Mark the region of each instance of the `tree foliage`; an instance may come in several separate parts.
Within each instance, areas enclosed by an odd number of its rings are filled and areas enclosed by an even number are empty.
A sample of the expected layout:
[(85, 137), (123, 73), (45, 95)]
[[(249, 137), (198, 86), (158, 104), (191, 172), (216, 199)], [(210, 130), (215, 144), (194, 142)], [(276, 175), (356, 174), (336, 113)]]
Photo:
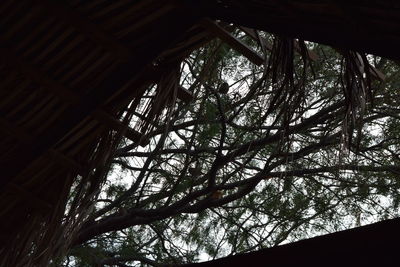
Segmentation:
[[(155, 266), (191, 262), (230, 255), (289, 242), (397, 216), (400, 202), (400, 155), (399, 122), (400, 90), (399, 67), (391, 61), (368, 55), (368, 61), (387, 75), (385, 82), (372, 81), (373, 102), (368, 102), (366, 107), (350, 114), (346, 96), (349, 92), (344, 80), (346, 65), (341, 55), (330, 47), (314, 44), (308, 44), (321, 57), (315, 62), (311, 62), (296, 54), (292, 55), (292, 65), (280, 57), (282, 66), (273, 68), (274, 56), (258, 47), (250, 40), (245, 40), (260, 53), (266, 53), (268, 63), (258, 68), (219, 41), (215, 41), (191, 54), (182, 64), (180, 84), (193, 93), (194, 99), (191, 103), (177, 102), (167, 121), (159, 121), (146, 136), (150, 143), (144, 146), (124, 140), (114, 155), (113, 168), (92, 212), (81, 230), (73, 248), (62, 262), (66, 266)], [(148, 97), (153, 97), (156, 87), (150, 87)], [(138, 122), (132, 119), (132, 127)]]

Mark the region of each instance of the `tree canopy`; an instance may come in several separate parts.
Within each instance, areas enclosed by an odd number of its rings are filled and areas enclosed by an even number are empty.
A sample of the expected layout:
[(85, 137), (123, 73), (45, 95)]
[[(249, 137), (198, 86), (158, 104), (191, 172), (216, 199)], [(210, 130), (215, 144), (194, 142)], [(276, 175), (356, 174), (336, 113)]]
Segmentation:
[[(174, 265), (226, 256), (281, 244), (397, 216), (400, 202), (400, 141), (398, 137), (400, 129), (400, 89), (399, 66), (392, 62), (376, 56), (359, 57), (359, 64), (368, 63), (386, 74), (385, 82), (374, 80), (364, 73), (349, 75), (354, 61), (348, 60), (347, 55), (327, 46), (310, 43), (305, 44), (320, 57), (313, 62), (292, 50), (271, 53), (251, 40), (244, 38), (249, 46), (266, 56), (267, 64), (255, 66), (218, 39), (192, 53), (181, 66), (171, 67), (171, 73), (179, 74), (181, 86), (193, 93), (194, 98), (190, 103), (178, 102), (172, 96), (164, 118), (153, 124), (139, 143), (123, 140), (113, 156), (112, 169), (98, 197), (96, 205), (88, 216), (67, 256), (56, 263), (65, 266), (147, 266)], [(131, 116), (131, 125), (139, 125), (148, 110), (149, 102), (160, 94), (160, 84), (150, 86), (140, 105), (141, 110), (126, 110)], [(262, 33), (264, 37), (273, 40), (272, 36)]]

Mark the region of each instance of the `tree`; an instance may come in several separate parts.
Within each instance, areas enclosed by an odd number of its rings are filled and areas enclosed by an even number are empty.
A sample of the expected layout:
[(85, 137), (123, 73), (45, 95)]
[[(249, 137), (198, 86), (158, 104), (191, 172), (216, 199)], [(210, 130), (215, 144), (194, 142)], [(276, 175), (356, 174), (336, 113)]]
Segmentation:
[[(268, 59), (269, 64), (259, 67), (253, 65), (219, 41), (214, 42), (192, 53), (180, 68), (180, 84), (193, 92), (194, 100), (188, 104), (171, 100), (171, 108), (165, 114), (168, 120), (161, 120), (150, 129), (143, 140), (150, 140), (144, 147), (124, 139), (114, 155), (113, 168), (92, 212), (82, 227), (67, 257), (60, 262), (66, 266), (158, 266), (162, 264), (176, 264), (229, 255), (277, 245), (382, 219), (398, 216), (400, 159), (399, 88), (399, 67), (383, 58), (369, 56), (364, 58), (387, 75), (386, 82), (371, 81), (371, 97), (362, 73), (349, 73), (354, 62), (329, 47), (309, 43), (321, 58), (312, 64), (304, 57), (276, 49)], [(138, 110), (133, 113), (132, 125), (139, 124), (148, 106), (148, 100), (155, 96), (158, 88), (154, 85)], [(245, 40), (261, 54), (263, 50), (250, 40)], [(367, 97), (374, 101), (366, 102)]]

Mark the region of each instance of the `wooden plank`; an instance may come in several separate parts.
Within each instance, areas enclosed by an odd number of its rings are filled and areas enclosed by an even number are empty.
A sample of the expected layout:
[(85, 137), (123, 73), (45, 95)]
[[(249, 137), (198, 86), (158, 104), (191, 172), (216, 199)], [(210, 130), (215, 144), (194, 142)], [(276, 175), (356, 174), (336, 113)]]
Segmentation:
[(201, 21), (201, 23), (204, 27), (214, 34), (223, 41), (227, 43), (232, 48), (244, 56), (248, 59), (253, 63), (257, 65), (262, 65), (265, 61), (263, 57), (261, 56), (250, 47), (232, 35), (213, 21), (209, 19), (205, 19)]
[(177, 97), (183, 101), (187, 103), (190, 103), (194, 98), (193, 93), (189, 91), (183, 87), (179, 86), (179, 89), (177, 93)]
[(143, 138), (143, 134), (139, 132), (134, 130), (128, 126), (123, 124), (119, 121), (106, 112), (102, 110), (98, 109), (93, 113), (94, 117), (102, 123), (106, 124), (107, 125), (111, 128), (120, 131), (124, 131), (124, 136), (128, 139), (135, 143), (139, 143), (142, 147), (148, 144), (147, 141), (143, 141), (142, 138)]

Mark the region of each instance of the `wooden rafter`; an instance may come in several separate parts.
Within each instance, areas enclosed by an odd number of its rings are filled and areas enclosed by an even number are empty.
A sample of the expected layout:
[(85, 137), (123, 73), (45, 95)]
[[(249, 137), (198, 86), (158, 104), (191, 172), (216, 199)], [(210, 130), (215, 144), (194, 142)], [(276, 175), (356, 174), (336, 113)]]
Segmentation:
[(205, 19), (200, 23), (211, 32), (215, 34), (220, 39), (225, 42), (235, 50), (247, 58), (252, 62), (257, 65), (262, 65), (265, 61), (265, 59), (247, 45), (232, 35), (230, 33), (220, 26), (215, 22), (209, 19)]

